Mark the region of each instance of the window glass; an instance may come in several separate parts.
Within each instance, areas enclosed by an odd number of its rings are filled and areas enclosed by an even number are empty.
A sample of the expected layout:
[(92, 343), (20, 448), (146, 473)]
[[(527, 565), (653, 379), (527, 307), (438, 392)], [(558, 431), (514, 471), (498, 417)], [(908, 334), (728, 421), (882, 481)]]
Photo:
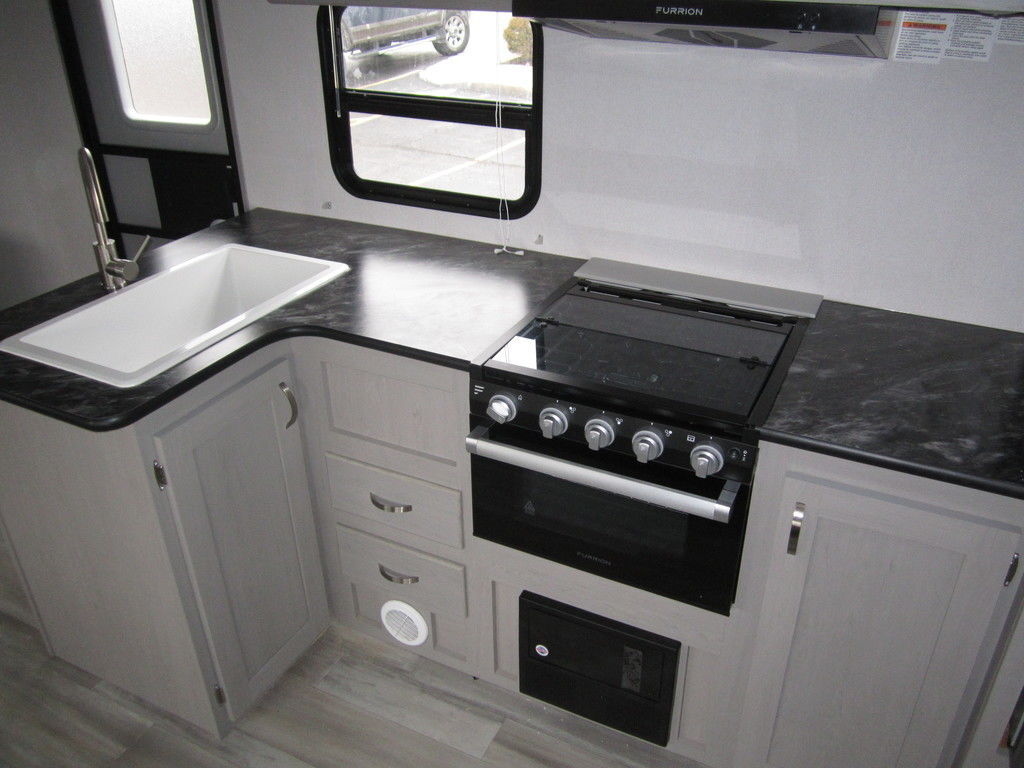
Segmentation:
[[(525, 139), (522, 131), (503, 129), (497, 137), (495, 128), (401, 117), (352, 113), (350, 117), (354, 171), (363, 179), (498, 198), (517, 199), (524, 193)], [(504, 178), (505, 189), (500, 188)]]
[(332, 159), (337, 176), (345, 189), (360, 197), (496, 216), (504, 200), (510, 217), (522, 216), (532, 207), (539, 192), (540, 122), (539, 96), (540, 70), (540, 32), (529, 22), (506, 13), (371, 7), (349, 7), (321, 12), (320, 25)]
[(131, 119), (197, 125), (209, 124), (212, 117), (203, 57), (193, 0), (102, 0), (102, 7), (122, 103), (126, 115)]

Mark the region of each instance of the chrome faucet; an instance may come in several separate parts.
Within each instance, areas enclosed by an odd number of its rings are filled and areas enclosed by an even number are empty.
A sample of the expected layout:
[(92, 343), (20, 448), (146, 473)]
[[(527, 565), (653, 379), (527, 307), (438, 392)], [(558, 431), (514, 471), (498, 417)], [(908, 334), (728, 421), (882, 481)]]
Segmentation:
[(148, 234), (136, 254), (131, 259), (122, 259), (118, 256), (115, 242), (107, 235), (106, 224), (109, 219), (92, 154), (88, 148), (82, 146), (79, 151), (79, 162), (96, 239), (93, 243), (93, 247), (99, 272), (107, 291), (114, 291), (125, 287), (127, 283), (135, 279), (139, 273), (137, 261), (151, 240)]

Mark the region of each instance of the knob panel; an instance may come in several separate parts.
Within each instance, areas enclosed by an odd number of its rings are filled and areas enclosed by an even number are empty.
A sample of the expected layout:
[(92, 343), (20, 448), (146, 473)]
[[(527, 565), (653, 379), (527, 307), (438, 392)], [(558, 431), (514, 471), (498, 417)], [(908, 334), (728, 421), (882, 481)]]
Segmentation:
[(614, 426), (608, 419), (601, 417), (595, 417), (587, 422), (584, 428), (584, 435), (589, 448), (596, 451), (611, 445), (615, 438), (615, 430)]
[(516, 404), (509, 396), (500, 394), (491, 397), (486, 410), (487, 415), (499, 424), (504, 424), (511, 421), (516, 417), (517, 411)]
[(564, 410), (557, 406), (549, 406), (541, 409), (538, 419), (538, 423), (542, 433), (543, 437), (550, 439), (563, 434), (567, 431), (569, 424), (568, 416)]
[(664, 452), (664, 444), (661, 436), (657, 433), (651, 430), (640, 430), (634, 434), (631, 442), (634, 453), (637, 459), (641, 463), (646, 463), (659, 457)]

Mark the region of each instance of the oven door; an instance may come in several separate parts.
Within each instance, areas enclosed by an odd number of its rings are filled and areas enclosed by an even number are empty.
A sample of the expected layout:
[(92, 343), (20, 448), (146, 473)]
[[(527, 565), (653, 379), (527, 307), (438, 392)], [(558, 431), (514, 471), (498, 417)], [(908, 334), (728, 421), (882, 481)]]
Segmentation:
[(569, 441), (547, 440), (512, 426), (480, 426), (467, 437), (467, 449), (472, 455), (473, 521), (475, 536), (728, 616), (734, 597), (745, 524), (748, 489), (744, 484), (712, 478), (703, 481), (688, 471), (655, 463), (642, 465), (629, 456), (606, 451), (594, 452)]

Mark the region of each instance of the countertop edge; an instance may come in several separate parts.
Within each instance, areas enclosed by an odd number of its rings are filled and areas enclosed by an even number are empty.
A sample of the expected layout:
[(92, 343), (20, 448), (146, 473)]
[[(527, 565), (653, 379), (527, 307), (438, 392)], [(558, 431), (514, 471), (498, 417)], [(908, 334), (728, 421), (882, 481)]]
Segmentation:
[(249, 356), (256, 351), (279, 341), (304, 337), (326, 338), (462, 371), (469, 371), (472, 362), (424, 350), (405, 346), (356, 334), (314, 326), (299, 325), (275, 329), (232, 351), (158, 394), (151, 397), (138, 407), (101, 419), (84, 418), (30, 399), (14, 396), (0, 390), (0, 400), (93, 432), (106, 432), (130, 426), (209, 379)]
[(763, 427), (758, 430), (761, 440), (869, 465), (983, 491), (1006, 497), (1024, 500), (1024, 485), (933, 467), (852, 448), (840, 446), (815, 439), (778, 431)]

